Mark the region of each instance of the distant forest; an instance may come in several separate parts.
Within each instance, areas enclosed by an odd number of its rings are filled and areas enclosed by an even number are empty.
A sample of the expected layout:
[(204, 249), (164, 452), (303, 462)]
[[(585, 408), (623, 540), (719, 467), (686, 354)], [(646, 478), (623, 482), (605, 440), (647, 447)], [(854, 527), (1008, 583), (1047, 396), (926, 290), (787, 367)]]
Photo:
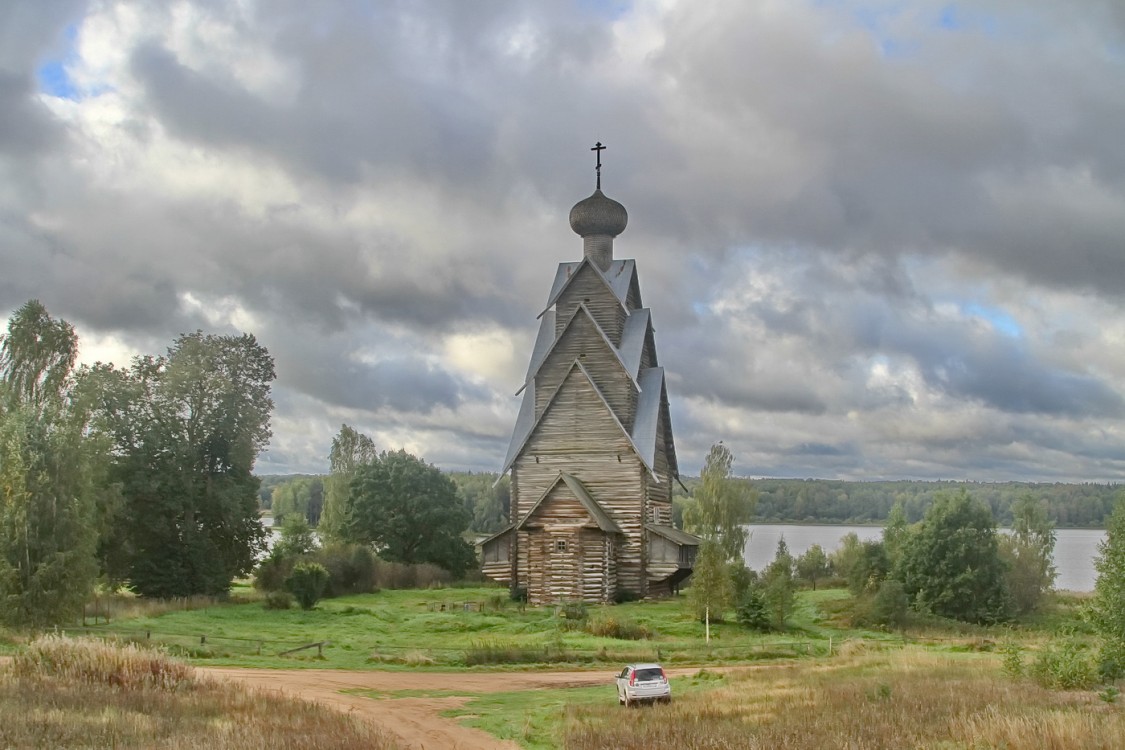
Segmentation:
[[(990, 483), (948, 481), (901, 481), (857, 482), (811, 479), (736, 479), (753, 487), (758, 492), (755, 523), (778, 523), (878, 524), (884, 521), (893, 504), (901, 501), (909, 522), (919, 522), (937, 493), (964, 490), (989, 505), (999, 526), (1011, 523), (1011, 503), (1026, 493), (1047, 501), (1049, 516), (1058, 528), (1082, 527), (1103, 529), (1122, 486), (1115, 484), (1083, 484), (1004, 482)], [(470, 531), (483, 534), (496, 532), (505, 526), (510, 502), (510, 491), (507, 477), (494, 487), (498, 474), (486, 472), (450, 472), (470, 519)], [(260, 500), (263, 508), (272, 508), (276, 517), (289, 512), (303, 512), (314, 526), (319, 517), (323, 493), (321, 476), (312, 475), (261, 476)], [(676, 521), (689, 494), (676, 484), (674, 496)], [(698, 478), (686, 477), (682, 480), (690, 491), (698, 484)]]

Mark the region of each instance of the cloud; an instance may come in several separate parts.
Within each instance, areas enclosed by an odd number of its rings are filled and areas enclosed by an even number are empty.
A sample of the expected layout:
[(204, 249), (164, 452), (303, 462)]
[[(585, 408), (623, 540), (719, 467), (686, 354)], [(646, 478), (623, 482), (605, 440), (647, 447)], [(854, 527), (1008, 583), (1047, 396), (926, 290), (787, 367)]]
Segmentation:
[[(372, 434), (382, 448), (406, 447), (450, 468), (496, 469), (502, 459), (536, 325), (556, 264), (582, 252), (565, 219), (571, 205), (593, 188), (590, 144), (605, 141), (604, 187), (630, 211), (630, 228), (615, 242), (618, 257), (636, 257), (670, 387), (680, 466), (694, 473), (713, 440), (724, 439), (746, 473), (794, 476), (1121, 480), (1125, 261), (1125, 156), (1116, 124), (1125, 120), (1125, 20), (1119, 3), (987, 2), (958, 7), (928, 0), (907, 5), (854, 0), (612, 4), (431, 2), (389, 6), (344, 2), (9, 2), (0, 18), (0, 309), (13, 310), (32, 296), (79, 326), (93, 356), (160, 351), (184, 330), (252, 330), (278, 359), (274, 437), (262, 471), (322, 470), (332, 434), (346, 421)], [(65, 76), (65, 91), (43, 76), (48, 68)]]

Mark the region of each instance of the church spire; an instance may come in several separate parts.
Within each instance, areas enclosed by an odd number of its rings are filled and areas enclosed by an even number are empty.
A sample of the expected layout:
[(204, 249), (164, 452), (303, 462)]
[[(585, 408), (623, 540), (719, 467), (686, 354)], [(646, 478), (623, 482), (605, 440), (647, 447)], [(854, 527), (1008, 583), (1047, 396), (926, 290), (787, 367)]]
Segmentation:
[(601, 151), (607, 148), (598, 141), (591, 149), (597, 154), (596, 171), (597, 179), (595, 192), (589, 197), (577, 203), (571, 210), (569, 218), (572, 229), (583, 238), (584, 255), (603, 270), (607, 270), (613, 259), (612, 244), (615, 237), (625, 230), (628, 220), (628, 213), (621, 204), (605, 196), (601, 190)]

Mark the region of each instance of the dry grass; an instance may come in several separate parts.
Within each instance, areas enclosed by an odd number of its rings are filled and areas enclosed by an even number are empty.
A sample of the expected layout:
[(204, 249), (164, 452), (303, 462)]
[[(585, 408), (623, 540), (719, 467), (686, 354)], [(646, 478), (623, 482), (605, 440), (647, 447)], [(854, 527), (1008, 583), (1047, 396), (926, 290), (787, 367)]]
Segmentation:
[(273, 750), (369, 748), (392, 750), (397, 746), (378, 732), (348, 717), (316, 705), (200, 678), (191, 668), (158, 652), (133, 646), (119, 647), (99, 641), (45, 637), (34, 642), (0, 674), (0, 747), (87, 748), (155, 748), (174, 750), (203, 747), (232, 750), (268, 747)]
[(1120, 748), (1125, 734), (1125, 707), (1103, 703), (1092, 693), (1054, 693), (1031, 684), (1006, 681), (994, 659), (933, 654), (911, 649), (897, 652), (861, 654), (837, 660), (818, 669), (807, 664), (728, 675), (716, 689), (680, 691), (672, 707), (630, 711), (611, 706), (582, 706), (567, 713), (565, 747), (569, 749), (678, 747), (684, 750), (713, 750), (767, 748), (846, 748), (853, 750), (884, 748), (976, 748), (1096, 750)]

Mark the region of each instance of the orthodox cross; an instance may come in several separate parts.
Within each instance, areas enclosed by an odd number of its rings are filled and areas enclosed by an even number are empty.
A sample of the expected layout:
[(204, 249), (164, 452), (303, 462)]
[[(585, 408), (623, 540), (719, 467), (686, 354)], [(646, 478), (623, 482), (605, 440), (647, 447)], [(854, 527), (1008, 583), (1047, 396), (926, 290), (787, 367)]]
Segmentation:
[(607, 148), (598, 141), (595, 146), (590, 149), (596, 152), (597, 160), (596, 168), (597, 180), (596, 186), (599, 191), (601, 188), (601, 151)]

